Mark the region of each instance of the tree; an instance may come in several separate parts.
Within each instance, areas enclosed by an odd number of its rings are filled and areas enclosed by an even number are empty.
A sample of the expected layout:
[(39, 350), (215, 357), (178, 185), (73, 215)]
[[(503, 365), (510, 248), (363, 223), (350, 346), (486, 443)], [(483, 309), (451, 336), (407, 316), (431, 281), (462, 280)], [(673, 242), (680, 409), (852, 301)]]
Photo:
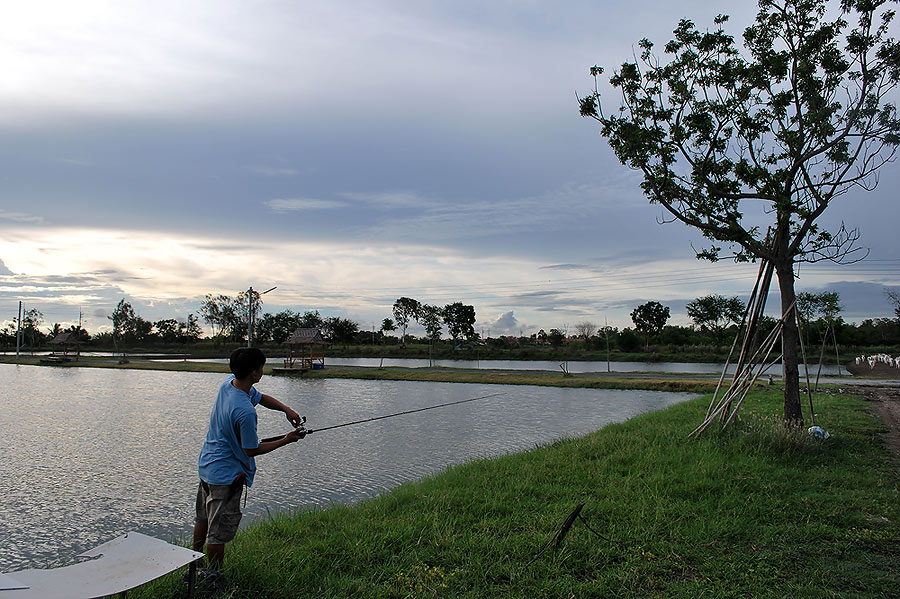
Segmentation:
[(886, 290), (886, 294), (893, 307), (894, 313), (899, 323), (900, 321), (900, 292), (893, 290)]
[(806, 331), (801, 330), (802, 335), (805, 331), (805, 339), (808, 346), (809, 340), (809, 326), (817, 310), (818, 298), (817, 294), (806, 292), (798, 292), (796, 298), (797, 311), (800, 316), (801, 324), (805, 325)]
[(75, 339), (83, 343), (87, 343), (92, 339), (90, 334), (83, 328), (79, 325), (70, 325), (67, 331), (72, 333), (75, 337)]
[(112, 322), (113, 330), (112, 329), (113, 342), (115, 351), (118, 351), (118, 341), (123, 338), (129, 328), (129, 324), (133, 321), (136, 315), (131, 304), (122, 298), (110, 316), (106, 317)]
[(324, 320), (324, 333), (326, 338), (332, 341), (340, 343), (349, 343), (359, 331), (359, 324), (347, 318), (335, 317), (330, 317)]
[(811, 348), (809, 332), (813, 322), (813, 318), (817, 318), (815, 330), (820, 333), (822, 342), (819, 360), (819, 367), (816, 378), (816, 391), (818, 388), (818, 384), (824, 360), (824, 354), (830, 331), (834, 346), (836, 359), (839, 359), (836, 328), (843, 322), (839, 315), (842, 309), (838, 292), (830, 292), (814, 293), (802, 292), (797, 294), (797, 308), (806, 329), (806, 346)]
[(6, 323), (4, 327), (0, 331), (0, 339), (2, 339), (2, 343), (7, 346), (14, 346), (16, 342), (16, 331), (15, 318), (11, 321)]
[(40, 345), (44, 341), (45, 335), (40, 331), (40, 327), (43, 323), (44, 319), (43, 313), (37, 308), (31, 308), (24, 312), (22, 318), (22, 338), (29, 340), (32, 350)]
[(113, 329), (112, 334), (114, 346), (118, 352), (118, 343), (121, 342), (132, 345), (146, 340), (150, 335), (154, 324), (144, 319), (136, 314), (131, 304), (123, 298), (117, 305), (112, 314), (107, 317), (113, 324)]
[(254, 337), (258, 342), (263, 343), (272, 341), (278, 344), (284, 343), (298, 328), (302, 328), (300, 315), (290, 310), (284, 310), (275, 314), (265, 313), (257, 322)]
[(178, 330), (182, 343), (196, 343), (202, 336), (202, 331), (197, 318), (193, 313), (189, 313), (186, 322), (179, 322)]
[(380, 330), (383, 333), (391, 332), (396, 330), (397, 328), (392, 319), (388, 318), (384, 318), (381, 325)]
[[(604, 69), (593, 66), (594, 92), (579, 100), (581, 115), (601, 122), (601, 130), (622, 163), (643, 172), (643, 192), (675, 219), (700, 230), (711, 244), (697, 256), (717, 260), (723, 243), (736, 250), (735, 260), (763, 259), (773, 266), (778, 279), (785, 325), (782, 333), (785, 378), (784, 419), (789, 426), (803, 424), (799, 390), (798, 349), (799, 335), (793, 315), (795, 261), (851, 260), (859, 234), (842, 226), (828, 232), (817, 221), (833, 201), (854, 188), (873, 189), (878, 169), (893, 159), (900, 137), (896, 108), (887, 100), (900, 79), (900, 47), (887, 34), (895, 13), (887, 8), (887, 0), (841, 0), (839, 18), (826, 19), (826, 0), (760, 0), (756, 23), (745, 30), (743, 54), (723, 28), (727, 16), (716, 17), (714, 31), (700, 32), (690, 20), (682, 20), (664, 50), (669, 60), (658, 58), (649, 39), (640, 41), (640, 63), (625, 62), (609, 81), (622, 92), (622, 110), (607, 115), (600, 105), (599, 77)], [(857, 21), (849, 30), (845, 17)]]
[(659, 302), (651, 301), (637, 307), (632, 311), (631, 316), (637, 330), (644, 333), (646, 341), (646, 350), (649, 350), (649, 341), (651, 336), (659, 334), (665, 326), (670, 316), (670, 312), (669, 307), (662, 306)]
[(565, 333), (559, 329), (553, 327), (547, 335), (547, 339), (554, 348), (558, 348), (562, 345), (566, 338)]
[(837, 325), (838, 316), (842, 308), (838, 292), (824, 292), (820, 293), (800, 292), (797, 296), (797, 310), (801, 317), (801, 322), (806, 325), (806, 333), (807, 345), (809, 345), (809, 330), (813, 323), (814, 319), (818, 319), (823, 326), (822, 332)]
[(396, 322), (402, 332), (401, 341), (405, 346), (406, 340), (406, 333), (410, 320), (417, 320), (419, 316), (419, 312), (421, 308), (421, 303), (414, 299), (406, 297), (401, 297), (396, 300), (393, 305), (392, 311)]
[(163, 319), (156, 321), (153, 325), (156, 329), (157, 334), (163, 343), (174, 343), (178, 341), (179, 337), (179, 322), (175, 319)]
[[(249, 291), (242, 291), (235, 297), (231, 297), (221, 294), (215, 296), (208, 294), (202, 303), (199, 311), (204, 320), (210, 325), (214, 338), (221, 337), (230, 341), (241, 341), (245, 339), (249, 314)], [(258, 308), (262, 303), (259, 293), (253, 291), (254, 308)]]
[(320, 329), (324, 327), (325, 323), (318, 310), (313, 311), (305, 311), (299, 320), (299, 326), (302, 328), (309, 328)]
[(440, 340), (442, 329), (442, 321), (443, 311), (440, 307), (426, 304), (421, 304), (419, 314), (419, 321), (426, 330), (426, 337), (432, 345), (436, 341)]
[(224, 311), (228, 309), (230, 298), (224, 295), (213, 296), (212, 294), (207, 294), (199, 310), (200, 315), (211, 328), (212, 337), (215, 339), (222, 335), (227, 317)]
[(637, 352), (640, 348), (640, 339), (636, 333), (630, 328), (625, 328), (619, 333), (617, 341), (621, 350), (627, 352)]
[(575, 324), (575, 329), (578, 336), (583, 339), (588, 340), (592, 337), (597, 330), (596, 326), (593, 322), (586, 321)]
[(471, 340), (476, 338), (474, 327), (476, 320), (476, 314), (474, 306), (464, 304), (460, 302), (455, 302), (444, 307), (442, 312), (444, 323), (448, 326), (448, 331), (454, 341), (457, 341), (461, 338)]
[(739, 324), (746, 309), (745, 304), (737, 297), (727, 298), (721, 295), (708, 295), (694, 300), (686, 305), (687, 314), (701, 330), (707, 330), (712, 333), (718, 350), (721, 346), (727, 326), (732, 323)]

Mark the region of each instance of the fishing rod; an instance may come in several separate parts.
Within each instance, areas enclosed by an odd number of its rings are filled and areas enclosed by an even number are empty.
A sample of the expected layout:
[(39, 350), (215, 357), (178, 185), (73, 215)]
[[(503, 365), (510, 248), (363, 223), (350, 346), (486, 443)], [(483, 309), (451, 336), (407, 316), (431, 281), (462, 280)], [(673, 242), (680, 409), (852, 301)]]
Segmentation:
[[(383, 415), (315, 429), (308, 429), (305, 427), (306, 417), (302, 417), (301, 425), (296, 430), (302, 433), (308, 434), (366, 423), (429, 410), (452, 406), (485, 399), (507, 394), (504, 392), (499, 392), (482, 396), (430, 406)], [(280, 435), (263, 439), (259, 442), (267, 442), (276, 441), (282, 439), (284, 435)]]

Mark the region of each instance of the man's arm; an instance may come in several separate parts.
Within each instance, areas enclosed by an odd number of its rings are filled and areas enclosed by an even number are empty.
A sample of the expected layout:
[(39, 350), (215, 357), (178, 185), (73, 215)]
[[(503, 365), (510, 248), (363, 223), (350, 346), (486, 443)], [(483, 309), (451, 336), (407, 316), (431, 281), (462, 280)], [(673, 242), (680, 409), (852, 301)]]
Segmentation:
[(259, 403), (264, 407), (272, 410), (281, 411), (285, 414), (289, 422), (295, 427), (299, 427), (303, 422), (298, 413), (275, 398), (266, 394), (262, 394), (262, 398)]
[(273, 441), (261, 442), (258, 447), (254, 449), (243, 448), (243, 450), (248, 457), (253, 457), (268, 453), (278, 448), (288, 444), (293, 443), (305, 437), (306, 432), (295, 430), (288, 433), (280, 439)]

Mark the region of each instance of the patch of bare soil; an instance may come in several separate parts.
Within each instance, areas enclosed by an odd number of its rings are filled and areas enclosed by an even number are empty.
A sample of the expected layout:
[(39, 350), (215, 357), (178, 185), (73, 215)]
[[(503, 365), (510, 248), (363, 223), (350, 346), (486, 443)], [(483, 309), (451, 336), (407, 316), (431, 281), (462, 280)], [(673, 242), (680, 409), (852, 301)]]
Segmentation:
[(900, 388), (894, 387), (866, 387), (861, 386), (853, 388), (852, 392), (858, 395), (870, 403), (870, 409), (884, 423), (888, 430), (884, 435), (884, 441), (889, 450), (900, 460)]
[(853, 362), (845, 364), (845, 368), (853, 375), (862, 378), (870, 378), (886, 380), (895, 380), (900, 379), (900, 369), (888, 365), (880, 362), (871, 367), (866, 363), (858, 365)]

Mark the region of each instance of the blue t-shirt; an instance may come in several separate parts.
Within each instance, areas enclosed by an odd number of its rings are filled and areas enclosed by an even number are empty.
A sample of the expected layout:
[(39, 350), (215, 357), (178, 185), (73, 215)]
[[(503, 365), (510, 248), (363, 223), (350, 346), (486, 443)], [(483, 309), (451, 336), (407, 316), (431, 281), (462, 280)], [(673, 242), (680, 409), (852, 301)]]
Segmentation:
[(246, 475), (246, 485), (251, 486), (256, 469), (254, 458), (247, 456), (243, 449), (256, 449), (259, 445), (257, 430), (257, 415), (255, 407), (262, 400), (262, 394), (252, 386), (249, 394), (232, 386), (233, 375), (225, 380), (220, 387), (211, 414), (208, 432), (198, 460), (200, 478), (209, 484), (218, 485), (229, 485), (241, 474)]

